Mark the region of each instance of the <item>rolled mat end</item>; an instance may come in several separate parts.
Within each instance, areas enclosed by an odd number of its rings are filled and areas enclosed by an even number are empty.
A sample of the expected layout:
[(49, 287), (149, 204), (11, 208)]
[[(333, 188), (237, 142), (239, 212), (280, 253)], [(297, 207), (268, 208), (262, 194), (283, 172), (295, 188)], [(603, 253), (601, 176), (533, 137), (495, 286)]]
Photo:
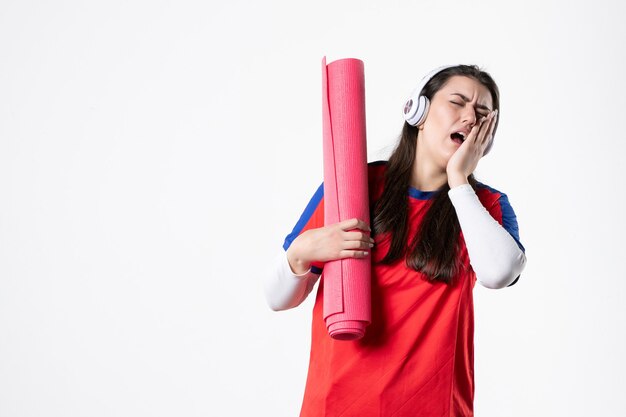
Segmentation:
[(345, 341), (361, 339), (365, 334), (365, 330), (368, 323), (363, 321), (346, 320), (334, 323), (329, 325), (327, 330), (329, 334), (333, 339)]

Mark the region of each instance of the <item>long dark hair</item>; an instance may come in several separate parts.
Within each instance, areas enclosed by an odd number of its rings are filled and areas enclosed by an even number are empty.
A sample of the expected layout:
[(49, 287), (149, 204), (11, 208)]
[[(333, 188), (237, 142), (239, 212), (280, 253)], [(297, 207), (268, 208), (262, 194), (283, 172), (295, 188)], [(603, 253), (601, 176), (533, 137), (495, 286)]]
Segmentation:
[[(383, 193), (375, 206), (373, 216), (373, 234), (390, 232), (391, 236), (390, 248), (386, 255), (380, 262), (384, 264), (391, 264), (405, 257), (408, 267), (421, 272), (431, 281), (440, 281), (451, 285), (460, 268), (458, 253), (460, 249), (459, 245), (460, 227), (455, 210), (448, 196), (449, 184), (444, 184), (432, 198), (432, 203), (415, 235), (409, 238), (408, 219), (408, 192), (412, 175), (419, 129), (405, 122), (398, 144), (389, 159), (385, 173)], [(478, 81), (490, 91), (494, 110), (499, 108), (499, 90), (491, 76), (474, 65), (460, 65), (441, 71), (430, 80), (422, 90), (422, 94), (431, 100), (437, 91), (443, 87), (450, 77), (457, 75), (470, 77)], [(472, 174), (467, 178), (471, 186), (476, 189), (477, 182)], [(493, 134), (497, 128), (497, 122)]]

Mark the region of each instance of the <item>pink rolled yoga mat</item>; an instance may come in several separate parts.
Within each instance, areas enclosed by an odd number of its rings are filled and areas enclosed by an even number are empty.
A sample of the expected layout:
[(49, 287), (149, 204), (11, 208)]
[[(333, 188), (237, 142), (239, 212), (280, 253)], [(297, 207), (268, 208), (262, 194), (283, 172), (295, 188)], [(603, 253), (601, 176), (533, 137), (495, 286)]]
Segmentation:
[[(323, 144), (324, 166), (324, 219), (326, 225), (353, 218), (360, 218), (369, 224), (368, 185), (366, 141), (364, 72), (363, 62), (356, 59), (343, 59), (327, 64), (324, 56), (323, 62)], [(331, 337), (340, 340), (355, 340), (364, 336), (366, 327), (371, 321), (371, 257), (358, 259), (351, 258), (328, 262), (324, 265), (323, 312), (327, 328)]]

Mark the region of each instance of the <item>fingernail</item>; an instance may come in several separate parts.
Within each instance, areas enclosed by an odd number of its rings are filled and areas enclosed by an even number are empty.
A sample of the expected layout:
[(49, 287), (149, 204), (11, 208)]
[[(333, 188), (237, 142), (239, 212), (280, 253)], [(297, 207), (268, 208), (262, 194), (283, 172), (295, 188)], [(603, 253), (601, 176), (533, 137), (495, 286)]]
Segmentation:
[(370, 243), (369, 246), (371, 248), (375, 245), (372, 243)]

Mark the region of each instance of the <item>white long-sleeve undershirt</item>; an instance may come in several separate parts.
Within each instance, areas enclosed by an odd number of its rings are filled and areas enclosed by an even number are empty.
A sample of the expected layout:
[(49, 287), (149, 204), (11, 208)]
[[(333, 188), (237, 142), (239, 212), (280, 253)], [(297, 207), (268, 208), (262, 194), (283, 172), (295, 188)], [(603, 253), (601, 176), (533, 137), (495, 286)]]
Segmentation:
[(526, 256), (515, 240), (489, 213), (479, 200), (471, 185), (465, 184), (451, 189), (448, 193), (457, 214), (469, 256), (471, 266), (476, 274), (477, 280), (485, 287), (493, 289), (503, 288), (509, 285), (520, 275), (526, 264)]
[(281, 249), (275, 258), (273, 270), (266, 275), (264, 285), (265, 294), (268, 304), (272, 310), (277, 311), (293, 308), (301, 304), (306, 298), (313, 288), (320, 275), (311, 272), (311, 268), (303, 274), (297, 275), (292, 271), (287, 258), (286, 252)]
[[(476, 274), (477, 280), (485, 287), (494, 289), (503, 288), (509, 285), (520, 275), (526, 264), (526, 258), (524, 253), (513, 238), (489, 213), (482, 204), (469, 183), (452, 188), (448, 193), (457, 214), (470, 259), (470, 263)], [(320, 275), (313, 273), (310, 269), (303, 274), (297, 275), (291, 270), (285, 251), (281, 250), (275, 260), (273, 269), (266, 276), (264, 280), (264, 288), (266, 299), (270, 308), (276, 311), (293, 308), (301, 304), (306, 298), (313, 288)]]

